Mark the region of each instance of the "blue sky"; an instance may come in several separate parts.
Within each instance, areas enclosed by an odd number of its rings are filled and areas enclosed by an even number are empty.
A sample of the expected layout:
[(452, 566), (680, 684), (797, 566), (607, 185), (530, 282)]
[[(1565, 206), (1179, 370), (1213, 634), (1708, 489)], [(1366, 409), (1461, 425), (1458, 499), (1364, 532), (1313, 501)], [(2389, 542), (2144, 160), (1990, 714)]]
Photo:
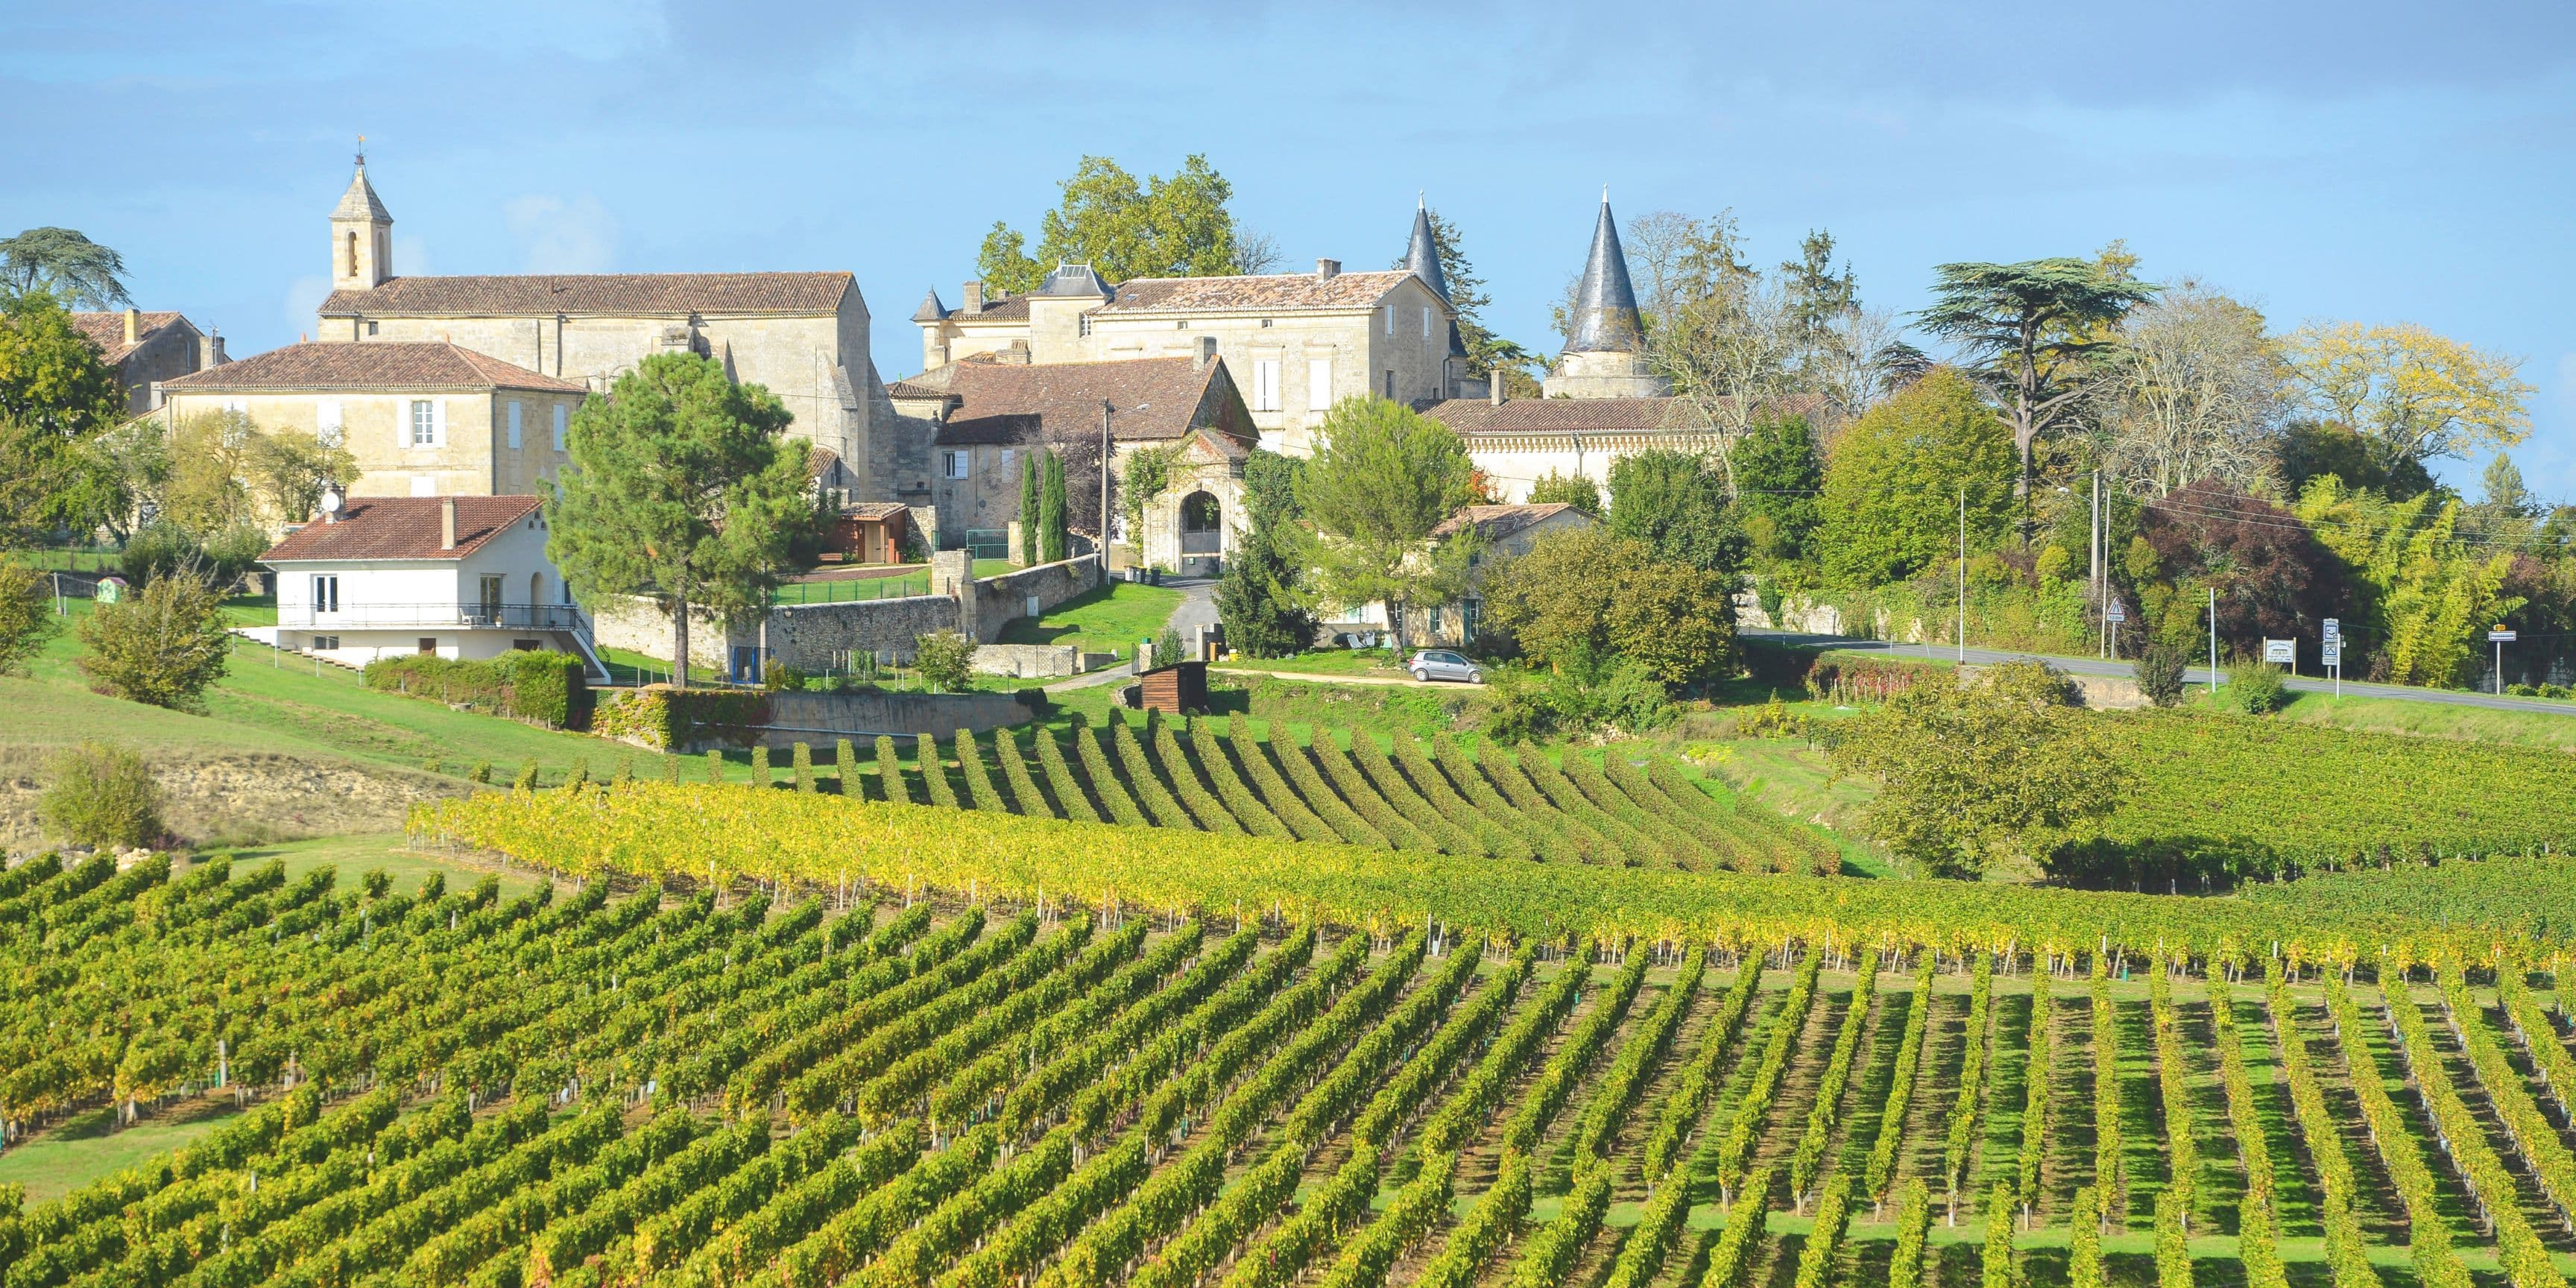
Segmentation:
[[(2310, 318), (2410, 321), (2525, 359), (2535, 433), (2514, 455), (2543, 496), (2576, 499), (2576, 243), (2576, 8), (2554, 3), (1639, 5), (789, 5), (568, 3), (39, 5), (11, 0), (0, 27), (0, 229), (71, 225), (124, 253), (139, 302), (219, 325), (237, 356), (294, 340), (324, 289), (325, 221), (363, 132), (405, 272), (850, 269), (875, 313), (874, 353), (889, 380), (919, 366), (910, 313), (930, 286), (952, 303), (994, 218), (1029, 229), (1085, 152), (1158, 173), (1201, 151), (1237, 186), (1235, 208), (1297, 267), (1322, 255), (1372, 267), (1399, 254), (1417, 189), (1459, 224), (1495, 299), (1488, 321), (1533, 348), (1553, 348), (1547, 308), (1579, 265), (1602, 183), (1622, 214), (1734, 211), (1759, 262), (1778, 262), (1810, 227), (1832, 230), (1873, 306), (1915, 308), (1937, 262), (2084, 253), (2124, 237), (2156, 278), (2192, 274), (2259, 304), (2283, 326)], [(2441, 471), (2473, 489), (2483, 458)]]

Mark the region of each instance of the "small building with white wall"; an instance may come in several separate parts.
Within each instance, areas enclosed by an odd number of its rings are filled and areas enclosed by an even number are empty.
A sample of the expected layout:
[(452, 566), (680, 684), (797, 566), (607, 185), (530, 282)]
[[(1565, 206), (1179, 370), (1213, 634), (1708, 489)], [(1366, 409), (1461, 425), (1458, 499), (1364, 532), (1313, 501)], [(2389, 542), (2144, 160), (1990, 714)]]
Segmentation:
[(518, 649), (577, 653), (594, 681), (607, 680), (585, 618), (546, 553), (547, 528), (540, 498), (531, 496), (354, 498), (324, 520), (294, 530), (261, 558), (277, 577), (278, 625), (246, 632), (265, 643), (356, 668), (388, 655), (432, 654), (454, 660), (488, 660)]

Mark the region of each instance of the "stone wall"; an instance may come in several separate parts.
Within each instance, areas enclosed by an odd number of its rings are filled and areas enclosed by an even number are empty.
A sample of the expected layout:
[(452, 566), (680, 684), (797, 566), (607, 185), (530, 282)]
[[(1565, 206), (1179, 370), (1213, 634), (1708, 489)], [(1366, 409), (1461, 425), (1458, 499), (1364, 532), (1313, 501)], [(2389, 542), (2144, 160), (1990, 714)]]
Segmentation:
[(845, 737), (857, 741), (881, 735), (906, 736), (933, 735), (945, 741), (962, 728), (977, 733), (1030, 720), (1044, 704), (1043, 695), (1032, 690), (1013, 693), (946, 694), (871, 692), (840, 694), (785, 692), (768, 695), (769, 723), (749, 730), (712, 731), (683, 750), (695, 752), (714, 746), (747, 746), (755, 742), (780, 750), (802, 741), (815, 748), (817, 760), (829, 760), (833, 740)]
[(971, 612), (962, 615), (965, 624), (956, 627), (982, 643), (992, 643), (1009, 620), (1038, 615), (1101, 584), (1098, 558), (1092, 554), (1053, 563), (1039, 565), (972, 582), (973, 602)]
[[(780, 606), (769, 614), (766, 643), (774, 659), (809, 673), (841, 669), (845, 655), (870, 652), (895, 663), (911, 661), (917, 635), (958, 630), (958, 602), (947, 596), (927, 595), (831, 604)], [(734, 643), (756, 646), (762, 641), (756, 624), (735, 630)]]
[(1080, 672), (1082, 659), (1079, 649), (1072, 645), (985, 644), (978, 647), (973, 658), (973, 669), (981, 673), (1023, 678), (1056, 677), (1072, 676)]

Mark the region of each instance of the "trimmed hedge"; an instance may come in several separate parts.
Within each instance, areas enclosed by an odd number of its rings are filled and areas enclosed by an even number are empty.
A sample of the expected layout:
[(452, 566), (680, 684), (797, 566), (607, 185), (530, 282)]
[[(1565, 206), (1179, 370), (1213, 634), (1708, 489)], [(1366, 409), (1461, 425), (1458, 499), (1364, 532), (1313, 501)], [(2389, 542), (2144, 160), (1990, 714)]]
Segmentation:
[(432, 655), (408, 655), (376, 659), (365, 667), (362, 681), (372, 689), (438, 700), (465, 709), (514, 717), (556, 728), (583, 728), (589, 723), (592, 704), (580, 661), (574, 654), (544, 651), (515, 651), (487, 661), (460, 661)]

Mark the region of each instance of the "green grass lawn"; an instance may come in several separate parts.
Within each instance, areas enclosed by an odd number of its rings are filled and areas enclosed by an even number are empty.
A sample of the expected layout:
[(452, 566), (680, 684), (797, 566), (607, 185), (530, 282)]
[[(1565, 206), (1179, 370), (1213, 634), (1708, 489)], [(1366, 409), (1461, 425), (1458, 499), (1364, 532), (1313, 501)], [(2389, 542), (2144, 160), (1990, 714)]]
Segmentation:
[(2274, 719), (2306, 724), (2319, 724), (2370, 732), (2393, 733), (2549, 749), (2576, 750), (2576, 704), (2569, 704), (2565, 713), (2492, 709), (2381, 698), (2294, 692), (2287, 706)]
[[(579, 760), (603, 775), (621, 758), (633, 758), (638, 776), (659, 773), (656, 753), (364, 687), (356, 673), (236, 639), (228, 675), (208, 691), (202, 714), (181, 713), (94, 693), (74, 662), (83, 649), (67, 625), (34, 661), (27, 678), (0, 678), (0, 706), (11, 714), (0, 726), (0, 745), (50, 747), (101, 737), (149, 751), (194, 754), (266, 753), (420, 770), (437, 761), (438, 772), (461, 778), (477, 762), (489, 761), (502, 782), (526, 760), (536, 759), (545, 781), (556, 781)], [(74, 602), (74, 619), (90, 611), (87, 601)]]
[(48, 1202), (112, 1172), (176, 1151), (208, 1135), (232, 1115), (229, 1103), (218, 1096), (182, 1105), (163, 1119), (148, 1119), (121, 1130), (112, 1130), (113, 1110), (100, 1107), (0, 1153), (0, 1184), (23, 1184), (29, 1205)]
[(1178, 590), (1127, 582), (1112, 582), (1057, 605), (1037, 619), (1019, 618), (1005, 625), (998, 642), (1008, 644), (1073, 644), (1088, 652), (1118, 651), (1122, 657), (1131, 654), (1139, 640), (1155, 637), (1164, 629), (1184, 595)]
[(369, 869), (383, 869), (400, 889), (414, 888), (433, 873), (444, 873), (451, 887), (477, 882), (486, 874), (498, 876), (504, 897), (513, 897), (537, 888), (541, 878), (535, 873), (518, 868), (492, 867), (405, 850), (406, 839), (401, 833), (343, 835), (230, 850), (237, 874), (275, 859), (283, 864), (289, 882), (325, 865), (334, 869), (338, 888), (354, 888)]
[(1312, 651), (1275, 659), (1241, 659), (1225, 664), (1251, 669), (1314, 674), (1372, 676), (1401, 679), (1405, 674), (1398, 662), (1400, 656), (1381, 649), (1358, 650), (1338, 649)]

